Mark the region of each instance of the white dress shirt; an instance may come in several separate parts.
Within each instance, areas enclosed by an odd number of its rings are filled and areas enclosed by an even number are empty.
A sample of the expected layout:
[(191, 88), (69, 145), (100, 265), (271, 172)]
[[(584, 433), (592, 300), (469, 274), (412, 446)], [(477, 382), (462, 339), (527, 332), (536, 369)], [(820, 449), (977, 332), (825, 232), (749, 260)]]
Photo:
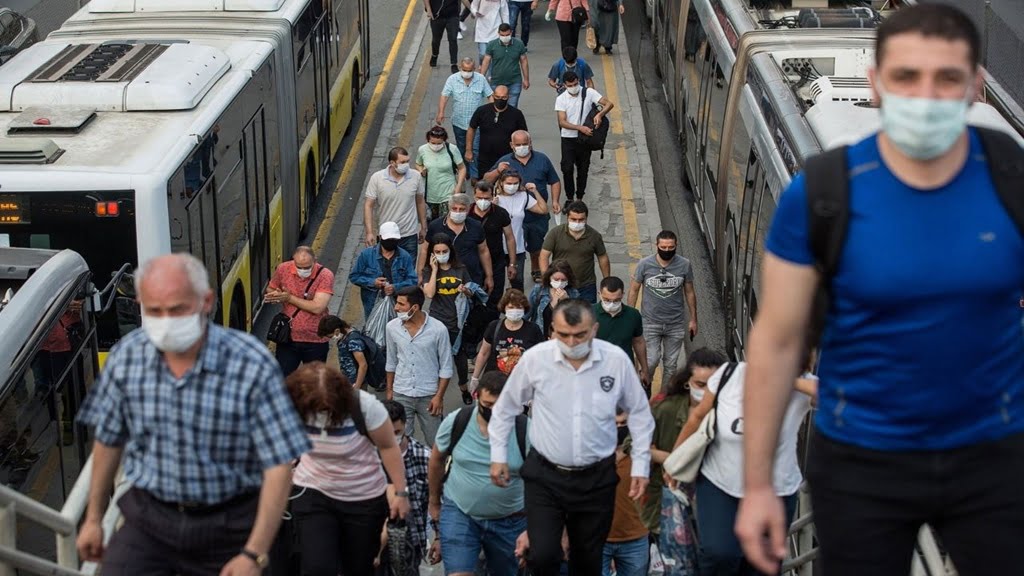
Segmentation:
[(516, 415), (522, 413), (522, 407), (532, 400), (529, 440), (532, 447), (546, 459), (558, 465), (573, 467), (589, 466), (612, 455), (617, 447), (616, 412), (619, 407), (629, 414), (627, 423), (632, 439), (632, 476), (647, 478), (649, 474), (651, 442), (655, 425), (646, 396), (633, 365), (624, 351), (609, 342), (593, 339), (591, 353), (577, 372), (563, 355), (554, 339), (527, 349), (514, 369), (495, 405), (488, 429), (492, 462), (506, 463), (508, 439)]

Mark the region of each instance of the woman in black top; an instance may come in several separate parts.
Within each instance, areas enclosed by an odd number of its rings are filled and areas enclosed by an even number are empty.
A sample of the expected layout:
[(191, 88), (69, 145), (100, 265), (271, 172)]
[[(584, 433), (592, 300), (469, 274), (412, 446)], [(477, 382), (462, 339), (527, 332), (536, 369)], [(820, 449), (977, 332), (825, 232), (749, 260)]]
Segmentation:
[[(460, 264), (450, 236), (442, 233), (432, 237), (428, 251), (430, 255), (429, 266), (424, 268), (421, 277), (425, 279), (422, 286), (425, 296), (431, 299), (428, 315), (440, 321), (448, 328), (452, 346), (458, 337), (461, 329), (458, 320), (456, 300), (460, 293), (469, 296), (469, 291), (465, 284), (472, 280), (466, 267)], [(467, 387), (468, 374), (467, 357), (460, 349), (453, 354), (464, 404), (472, 404), (472, 397)]]
[(505, 314), (505, 318), (493, 321), (487, 327), (474, 364), (474, 374), (471, 382), (474, 389), (482, 372), (499, 370), (508, 376), (526, 350), (546, 339), (537, 324), (525, 321), (525, 315), (529, 307), (529, 301), (521, 290), (510, 289), (502, 296), (497, 308)]

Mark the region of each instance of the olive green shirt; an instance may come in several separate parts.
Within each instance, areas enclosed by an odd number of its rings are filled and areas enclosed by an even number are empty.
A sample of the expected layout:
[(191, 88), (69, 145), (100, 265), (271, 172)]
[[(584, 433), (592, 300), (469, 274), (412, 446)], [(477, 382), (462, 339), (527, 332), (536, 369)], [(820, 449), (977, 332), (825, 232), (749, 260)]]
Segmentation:
[[(652, 406), (652, 414), (655, 420), (655, 429), (653, 440), (654, 447), (671, 453), (676, 440), (686, 421), (690, 405), (690, 397), (688, 393), (669, 396), (660, 402)], [(652, 463), (646, 501), (641, 511), (641, 518), (652, 533), (660, 533), (662, 489), (664, 485), (662, 465)]]
[(595, 271), (595, 257), (603, 256), (607, 253), (603, 240), (602, 235), (593, 228), (587, 225), (579, 239), (573, 238), (568, 229), (568, 223), (564, 223), (549, 230), (544, 240), (542, 249), (552, 253), (551, 261), (566, 259), (570, 265), (575, 276), (577, 289), (597, 283)]
[(502, 85), (509, 86), (522, 82), (522, 72), (520, 66), (520, 59), (527, 54), (527, 48), (520, 39), (514, 37), (508, 45), (502, 44), (498, 38), (487, 43), (486, 52), (491, 58), (488, 72), (491, 78), (491, 87)]

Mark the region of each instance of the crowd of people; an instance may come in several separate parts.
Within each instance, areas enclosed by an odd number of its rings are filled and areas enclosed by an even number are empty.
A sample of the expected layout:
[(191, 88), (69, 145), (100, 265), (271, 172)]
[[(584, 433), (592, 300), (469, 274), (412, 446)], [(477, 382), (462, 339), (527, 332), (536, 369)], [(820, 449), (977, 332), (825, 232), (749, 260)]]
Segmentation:
[[(699, 331), (693, 269), (670, 229), (657, 233), (651, 255), (637, 261), (628, 283), (614, 275), (601, 232), (588, 224), (591, 208), (584, 203), (590, 154), (576, 145), (582, 108), (595, 104), (599, 123), (611, 108), (575, 47), (589, 0), (550, 0), (548, 15), (557, 21), (563, 54), (548, 76), (562, 142), (560, 178), (548, 156), (536, 149), (516, 100), (529, 85), (529, 18), (538, 1), (463, 0), (475, 20), (479, 57), (458, 59), (455, 38), (466, 19), (455, 0), (423, 0), (433, 30), (431, 65), (447, 32), (453, 68), (439, 99), (437, 115), (414, 159), (404, 146), (389, 150), (388, 166), (370, 176), (364, 203), (365, 241), (347, 279), (360, 290), (364, 325), (328, 313), (335, 275), (304, 245), (274, 272), (264, 299), (281, 307), (273, 355), (261, 339), (208, 322), (216, 297), (201, 261), (178, 253), (145, 261), (134, 275), (144, 326), (118, 342), (77, 418), (95, 429), (92, 487), (77, 546), (84, 560), (102, 560), (104, 574), (292, 574), (306, 576), (417, 575), (422, 562), (443, 563), (446, 575), (558, 574), (644, 576), (655, 566), (670, 575), (751, 575), (778, 572), (803, 475), (796, 456), (799, 428), (820, 395), (827, 410), (819, 411), (812, 478), (823, 556), (830, 574), (907, 574), (916, 530), (926, 521), (951, 537), (945, 544), (966, 573), (998, 574), (999, 556), (968, 549), (960, 539), (995, 552), (1024, 536), (1019, 494), (1024, 358), (1019, 318), (988, 322), (994, 333), (969, 343), (970, 367), (949, 350), (937, 373), (935, 352), (948, 344), (922, 334), (925, 312), (956, 321), (996, 313), (988, 303), (995, 293), (1022, 296), (1024, 247), (1008, 220), (965, 212), (950, 200), (942, 214), (985, 221), (1011, 240), (983, 261), (1014, 276), (978, 296), (954, 279), (942, 285), (959, 306), (953, 313), (928, 302), (950, 302), (916, 282), (936, 259), (881, 255), (879, 246), (868, 246), (901, 280), (929, 296), (924, 303), (885, 300), (883, 277), (853, 253), (832, 290), (835, 308), (825, 323), (824, 355), (859, 345), (854, 373), (823, 360), (821, 383), (813, 374), (817, 337), (807, 330), (817, 277), (809, 247), (802, 176), (783, 196), (768, 242), (760, 309), (746, 362), (729, 362), (723, 352), (701, 347), (678, 359)], [(898, 13), (879, 30), (878, 73), (884, 129), (852, 149), (859, 193), (884, 185), (905, 196), (955, 183), (961, 168), (937, 176), (921, 163), (940, 158), (977, 172), (956, 187), (975, 189), (987, 167), (972, 131), (956, 123), (948, 147), (929, 157), (897, 114), (898, 94), (922, 91), (918, 104), (971, 100), (978, 34), (955, 8), (928, 5)], [(955, 408), (958, 431), (935, 439), (934, 454), (920, 453), (919, 433), (953, 417), (938, 398), (909, 405), (864, 372), (883, 369), (906, 390), (921, 388), (914, 376), (928, 373), (930, 384), (987, 382), (989, 401)], [(715, 425), (693, 482), (681, 482), (670, 465), (712, 415)], [(902, 212), (883, 217), (851, 220), (850, 240), (866, 244), (911, 224)], [(130, 491), (117, 502), (126, 521), (105, 546), (102, 521), (121, 460)], [(917, 491), (911, 481), (948, 482), (952, 470), (986, 506), (938, 500), (944, 489)], [(600, 47), (611, 53), (621, 1), (597, 0)], [(944, 81), (938, 98), (914, 83), (932, 72)], [(454, 378), (464, 405), (446, 412), (445, 395)], [(980, 461), (1001, 468), (981, 477)], [(928, 200), (905, 200), (912, 211)], [(1003, 217), (993, 194), (989, 210)], [(993, 543), (968, 537), (973, 529)], [(1015, 349), (993, 351), (993, 341)], [(326, 361), (335, 346), (338, 365)], [(868, 531), (868, 519), (885, 525)]]

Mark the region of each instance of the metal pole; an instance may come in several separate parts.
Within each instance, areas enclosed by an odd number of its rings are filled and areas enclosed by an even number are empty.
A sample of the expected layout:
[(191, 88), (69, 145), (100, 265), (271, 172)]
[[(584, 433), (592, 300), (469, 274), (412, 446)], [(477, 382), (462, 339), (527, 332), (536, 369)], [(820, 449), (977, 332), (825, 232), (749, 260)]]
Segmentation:
[[(17, 518), (16, 506), (15, 502), (10, 502), (0, 507), (0, 545), (12, 549), (16, 549)], [(13, 566), (7, 563), (0, 563), (0, 576), (16, 576), (16, 572)]]

